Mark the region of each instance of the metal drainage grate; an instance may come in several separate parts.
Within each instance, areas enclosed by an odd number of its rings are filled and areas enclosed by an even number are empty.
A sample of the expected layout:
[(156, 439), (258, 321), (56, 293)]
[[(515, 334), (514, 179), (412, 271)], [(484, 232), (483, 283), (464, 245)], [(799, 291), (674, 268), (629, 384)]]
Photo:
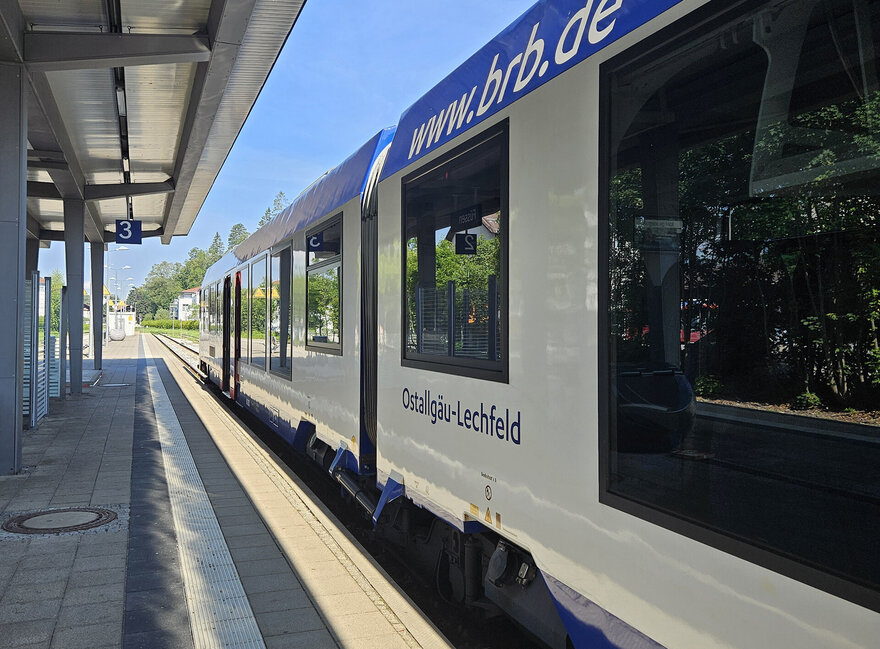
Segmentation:
[(4, 522), (1, 527), (8, 532), (22, 534), (54, 534), (87, 530), (111, 522), (117, 518), (117, 514), (109, 509), (91, 507), (75, 507), (61, 509), (45, 510), (17, 515)]

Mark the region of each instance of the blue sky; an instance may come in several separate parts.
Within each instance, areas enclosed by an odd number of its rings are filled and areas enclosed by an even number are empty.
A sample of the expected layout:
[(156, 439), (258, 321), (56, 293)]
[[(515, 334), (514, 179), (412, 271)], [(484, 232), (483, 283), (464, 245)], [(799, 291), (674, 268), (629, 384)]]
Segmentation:
[[(526, 10), (536, 0), (309, 0), (303, 11), (188, 236), (174, 238), (170, 245), (163, 245), (155, 238), (110, 256), (113, 267), (132, 266), (117, 273), (124, 294), (129, 283), (141, 284), (154, 263), (164, 260), (183, 261), (191, 247), (207, 248), (216, 231), (225, 239), (233, 223), (242, 222), (251, 231), (280, 190), (291, 199), (325, 171), (342, 161), (381, 128), (395, 124), (403, 111)], [(55, 241), (50, 249), (40, 251), (40, 271), (45, 275), (56, 269), (64, 270), (63, 244)], [(85, 273), (89, 275), (88, 248)]]

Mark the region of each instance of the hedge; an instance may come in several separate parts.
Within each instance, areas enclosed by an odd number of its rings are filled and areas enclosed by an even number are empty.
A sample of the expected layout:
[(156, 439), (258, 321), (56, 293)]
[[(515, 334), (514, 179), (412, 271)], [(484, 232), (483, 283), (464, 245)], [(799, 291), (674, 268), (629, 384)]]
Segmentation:
[(199, 320), (194, 320), (180, 321), (169, 319), (155, 319), (153, 320), (144, 320), (141, 324), (142, 327), (149, 328), (153, 328), (170, 329), (174, 328), (192, 330), (199, 330)]

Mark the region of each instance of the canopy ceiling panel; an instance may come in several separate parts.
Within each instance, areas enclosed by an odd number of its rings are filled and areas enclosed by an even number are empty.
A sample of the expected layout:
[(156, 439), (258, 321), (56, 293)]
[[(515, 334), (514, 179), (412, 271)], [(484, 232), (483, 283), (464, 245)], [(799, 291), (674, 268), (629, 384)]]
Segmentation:
[[(132, 175), (140, 172), (151, 173), (150, 181), (162, 181), (173, 176), (176, 155), (188, 105), (189, 93), (193, 83), (196, 65), (191, 63), (131, 67), (126, 70), (125, 84), (128, 106), (128, 124), (129, 144)], [(147, 177), (138, 176), (138, 181), (147, 182)], [(164, 179), (157, 176), (158, 172), (165, 173)]]
[(63, 199), (86, 201), (85, 238), (91, 242), (113, 241), (116, 218), (140, 218), (150, 236), (161, 236), (164, 243), (188, 233), (303, 6), (303, 0), (0, 0), (0, 62), (23, 64), (28, 76), (28, 235), (49, 240), (58, 239), (59, 223), (63, 223)]
[(196, 33), (205, 31), (208, 16), (211, 6), (211, 0), (191, 0), (172, 2), (165, 0), (122, 0), (121, 7), (124, 27), (131, 27), (133, 33), (136, 31), (154, 33)]
[(48, 0), (20, 0), (19, 5), (30, 30), (35, 31), (44, 31), (61, 30), (65, 31), (82, 30), (107, 30), (109, 26), (106, 14), (104, 0), (82, 0), (70, 1)]
[(120, 134), (112, 74), (111, 70), (97, 69), (46, 73), (63, 121), (74, 148), (87, 183), (91, 184), (111, 182), (122, 182), (122, 170), (120, 154)]

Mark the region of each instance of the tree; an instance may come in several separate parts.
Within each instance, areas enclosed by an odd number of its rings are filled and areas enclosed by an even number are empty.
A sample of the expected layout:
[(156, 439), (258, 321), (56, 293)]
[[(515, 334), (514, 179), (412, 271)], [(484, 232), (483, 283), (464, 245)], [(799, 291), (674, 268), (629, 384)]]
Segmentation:
[(266, 208), (266, 210), (258, 223), (258, 227), (261, 227), (279, 215), (290, 203), (283, 191), (279, 191), (275, 197), (272, 206)]
[(218, 261), (225, 253), (226, 249), (218, 232), (216, 232), (211, 244), (208, 249), (208, 265), (209, 267)]
[(250, 234), (243, 224), (237, 223), (232, 226), (227, 239), (227, 252), (232, 250), (246, 239)]
[(58, 332), (60, 329), (61, 291), (65, 283), (65, 276), (60, 270), (56, 269), (51, 272), (51, 322), (50, 327), (52, 332)]

